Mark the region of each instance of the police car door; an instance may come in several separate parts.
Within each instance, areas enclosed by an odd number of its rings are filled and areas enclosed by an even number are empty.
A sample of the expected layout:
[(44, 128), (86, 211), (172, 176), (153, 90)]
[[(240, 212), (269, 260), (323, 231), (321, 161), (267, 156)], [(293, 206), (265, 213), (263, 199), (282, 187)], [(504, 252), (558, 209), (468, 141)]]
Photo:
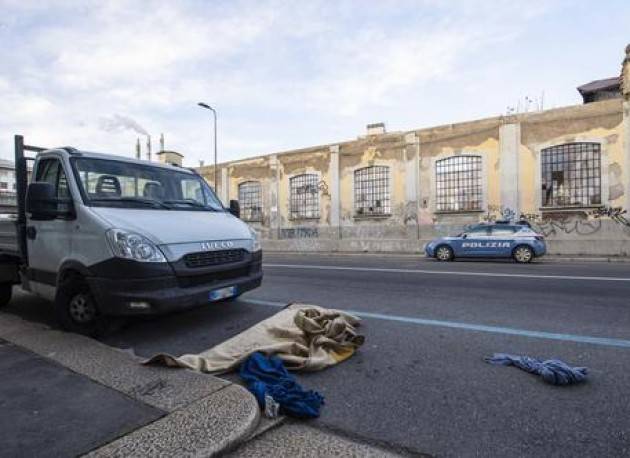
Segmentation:
[(491, 236), (489, 240), (491, 256), (502, 257), (510, 257), (515, 244), (515, 227), (506, 225), (496, 225), (491, 228)]
[(485, 226), (477, 226), (466, 232), (461, 243), (461, 251), (460, 256), (472, 257), (479, 256), (487, 256), (488, 254), (487, 243), (490, 236), (489, 228)]

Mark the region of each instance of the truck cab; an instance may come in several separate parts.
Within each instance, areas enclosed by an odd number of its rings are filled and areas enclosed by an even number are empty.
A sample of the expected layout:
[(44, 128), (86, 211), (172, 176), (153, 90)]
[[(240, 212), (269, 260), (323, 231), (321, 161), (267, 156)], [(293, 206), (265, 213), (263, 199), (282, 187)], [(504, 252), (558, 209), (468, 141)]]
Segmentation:
[[(0, 250), (0, 279), (6, 300), (6, 288), (18, 283), (26, 290), (51, 300), (60, 324), (67, 330), (94, 335), (108, 316), (160, 314), (233, 298), (260, 285), (262, 278), (262, 251), (256, 232), (238, 218), (238, 205), (233, 201), (227, 210), (205, 180), (194, 171), (175, 166), (77, 150), (66, 147), (40, 151), (35, 158), (31, 182), (21, 194), (18, 175), (18, 215), (16, 223), (16, 249), (14, 254), (4, 246)], [(24, 162), (16, 149), (16, 169)]]

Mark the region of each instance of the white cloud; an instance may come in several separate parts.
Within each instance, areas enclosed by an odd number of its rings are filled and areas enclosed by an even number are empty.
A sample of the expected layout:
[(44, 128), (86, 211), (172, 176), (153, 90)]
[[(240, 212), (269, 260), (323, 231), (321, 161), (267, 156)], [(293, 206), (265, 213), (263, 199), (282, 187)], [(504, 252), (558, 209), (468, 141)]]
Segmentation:
[[(446, 82), (464, 95), (472, 86), (469, 79), (484, 74), (476, 67), (476, 60), (506, 43), (514, 43), (557, 3), (528, 2), (526, 9), (519, 1), (436, 1), (328, 2), (250, 1), (222, 2), (153, 0), (145, 2), (119, 0), (78, 2), (26, 2), (19, 0), (0, 0), (5, 15), (0, 21), (0, 63), (0, 95), (7, 110), (0, 111), (0, 156), (11, 157), (12, 133), (25, 133), (37, 143), (52, 145), (73, 143), (84, 148), (132, 155), (137, 134), (132, 130), (113, 127), (112, 121), (129, 118), (156, 137), (164, 131), (168, 147), (182, 151), (192, 165), (206, 156), (210, 139), (208, 115), (194, 105), (201, 100), (219, 106), (220, 152), (227, 159), (335, 140), (332, 135), (356, 136), (355, 126), (384, 117), (403, 118), (412, 127), (436, 114), (440, 108), (422, 106)], [(493, 64), (497, 71), (515, 66), (516, 52), (512, 60)], [(418, 105), (424, 107), (423, 119), (416, 118)]]

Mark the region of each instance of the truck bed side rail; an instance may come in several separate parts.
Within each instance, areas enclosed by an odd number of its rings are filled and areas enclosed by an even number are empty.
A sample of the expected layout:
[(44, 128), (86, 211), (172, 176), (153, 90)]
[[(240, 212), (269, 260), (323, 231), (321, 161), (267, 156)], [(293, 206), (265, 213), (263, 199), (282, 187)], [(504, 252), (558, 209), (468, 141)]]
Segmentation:
[(29, 151), (38, 153), (46, 150), (47, 148), (28, 145), (24, 144), (24, 137), (21, 135), (14, 135), (15, 145), (15, 161), (17, 212), (18, 216), (16, 226), (18, 238), (18, 244), (22, 265), (28, 265), (28, 259), (26, 235), (26, 212), (25, 203), (28, 180), (28, 161), (35, 161), (35, 157), (26, 157), (25, 151)]

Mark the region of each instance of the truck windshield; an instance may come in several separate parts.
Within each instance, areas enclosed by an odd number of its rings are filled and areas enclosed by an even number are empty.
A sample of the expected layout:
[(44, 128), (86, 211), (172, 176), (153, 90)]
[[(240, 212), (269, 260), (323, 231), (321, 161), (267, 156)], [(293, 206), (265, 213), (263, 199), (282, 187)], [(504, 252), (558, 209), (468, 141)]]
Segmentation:
[(174, 210), (225, 211), (221, 203), (204, 179), (194, 174), (155, 166), (98, 158), (76, 158), (73, 162), (81, 192), (87, 205), (113, 207), (146, 208), (157, 208)]

